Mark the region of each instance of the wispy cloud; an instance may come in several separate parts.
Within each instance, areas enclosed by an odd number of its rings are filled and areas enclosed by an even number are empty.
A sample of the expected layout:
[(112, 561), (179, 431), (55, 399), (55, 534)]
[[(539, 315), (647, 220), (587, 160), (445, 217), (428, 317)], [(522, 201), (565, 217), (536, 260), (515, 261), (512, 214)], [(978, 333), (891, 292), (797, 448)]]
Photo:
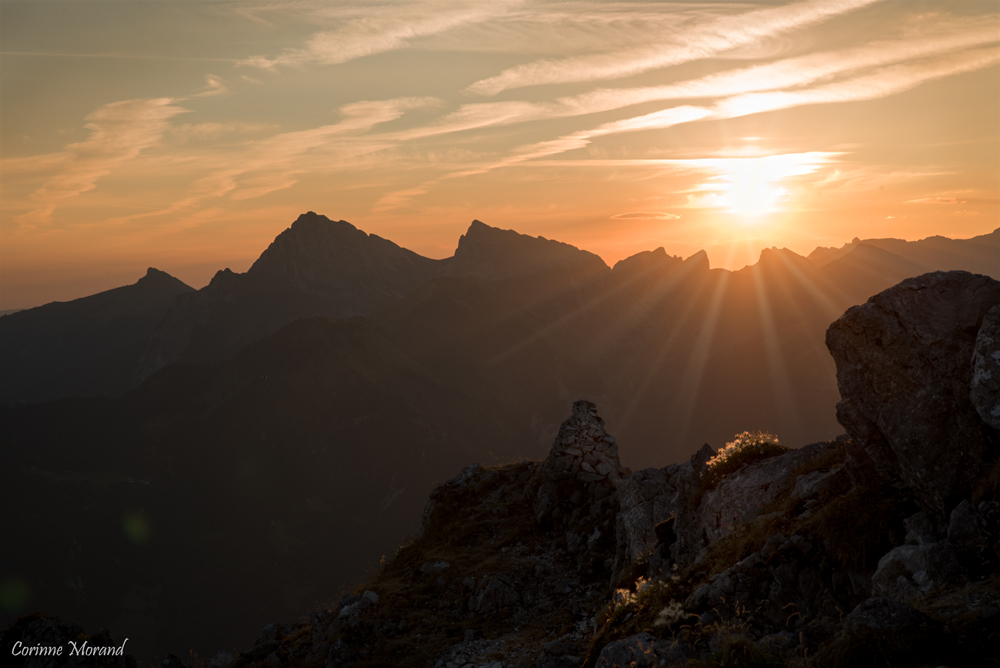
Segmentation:
[(274, 69), (278, 67), (314, 63), (329, 65), (343, 63), (357, 58), (406, 47), (412, 39), (442, 32), (464, 25), (485, 21), (509, 10), (524, 0), (494, 0), (488, 3), (469, 3), (456, 0), (425, 0), (421, 2), (361, 4), (344, 8), (333, 17), (340, 24), (335, 28), (314, 33), (303, 48), (287, 49), (275, 57), (257, 55), (244, 59), (238, 64), (264, 69)]
[(721, 117), (733, 117), (812, 104), (858, 101), (882, 98), (902, 92), (926, 82), (991, 66), (1000, 61), (1000, 47), (989, 47), (970, 50), (915, 62), (885, 67), (868, 74), (837, 82), (812, 88), (740, 95), (729, 98), (719, 103), (717, 109)]
[(398, 139), (411, 139), (473, 129), (546, 119), (565, 118), (609, 111), (647, 102), (685, 99), (718, 98), (758, 92), (805, 86), (826, 79), (832, 79), (889, 64), (966, 49), (996, 42), (1000, 38), (994, 26), (978, 21), (959, 21), (914, 32), (904, 38), (880, 41), (862, 46), (805, 55), (757, 66), (737, 69), (663, 86), (600, 89), (579, 95), (559, 98), (551, 102), (508, 101), (467, 104), (433, 123), (399, 133)]
[(495, 76), (475, 82), (467, 90), (482, 95), (493, 95), (508, 89), (547, 84), (615, 79), (716, 55), (781, 33), (811, 25), (829, 18), (872, 4), (882, 0), (806, 0), (797, 3), (718, 18), (685, 31), (665, 44), (592, 55), (578, 56), (556, 60), (540, 60), (510, 68)]
[(948, 197), (940, 196), (938, 197), (930, 197), (914, 199), (905, 201), (904, 203), (911, 204), (945, 204), (949, 205), (966, 204), (966, 200), (960, 200), (955, 197)]
[(706, 118), (712, 115), (712, 110), (691, 106), (679, 106), (636, 117), (609, 122), (591, 129), (574, 132), (552, 140), (539, 142), (517, 148), (507, 157), (493, 163), (447, 175), (451, 177), (467, 176), (527, 161), (551, 156), (588, 146), (593, 139), (608, 135), (665, 128)]
[(468, 175), (533, 159), (551, 156), (586, 146), (595, 137), (623, 132), (667, 127), (700, 120), (723, 119), (811, 104), (871, 100), (899, 93), (935, 79), (984, 68), (1000, 62), (1000, 46), (969, 50), (878, 69), (864, 75), (821, 86), (784, 91), (731, 96), (721, 100), (712, 108), (689, 106), (674, 107), (633, 118), (607, 123), (590, 130), (579, 131), (551, 140), (515, 149), (509, 157), (484, 166), (460, 172), (456, 175)]
[(680, 219), (681, 215), (665, 212), (630, 212), (617, 214), (610, 217), (611, 219), (620, 220), (669, 220)]
[[(98, 181), (137, 156), (143, 151), (159, 144), (163, 136), (170, 128), (169, 119), (187, 111), (168, 98), (126, 100), (105, 105), (86, 116), (86, 127), (91, 133), (85, 141), (68, 145), (63, 152), (44, 157), (49, 168), (57, 170), (56, 174), (30, 195), (30, 211), (20, 216), (17, 222), (23, 227), (33, 227), (49, 223), (54, 210), (69, 199), (95, 188)], [(21, 161), (5, 161), (3, 167), (17, 171)]]
[(127, 216), (109, 221), (118, 224), (135, 220), (185, 212), (208, 201), (225, 197), (236, 201), (254, 199), (295, 185), (303, 174), (347, 170), (357, 166), (358, 157), (394, 148), (395, 144), (373, 136), (362, 136), (376, 125), (398, 119), (407, 111), (440, 104), (436, 98), (407, 98), (351, 103), (340, 108), (341, 120), (335, 123), (306, 130), (280, 133), (264, 139), (248, 142), (224, 154), (211, 152), (189, 157), (188, 162), (209, 173), (194, 182), (185, 196), (163, 209)]
[[(668, 109), (637, 117), (606, 123), (591, 129), (574, 132), (555, 139), (522, 146), (515, 149), (506, 157), (477, 165), (447, 174), (441, 178), (447, 179), (471, 176), (543, 158), (586, 147), (595, 138), (607, 135), (655, 129), (661, 129), (707, 117), (713, 113), (707, 109), (685, 106)], [(412, 197), (426, 193), (440, 178), (426, 182), (417, 188), (392, 192), (381, 198), (377, 204), (377, 211), (405, 206)]]
[(227, 94), (229, 91), (221, 78), (215, 75), (210, 74), (206, 76), (206, 86), (190, 96), (195, 98), (208, 97), (213, 97)]

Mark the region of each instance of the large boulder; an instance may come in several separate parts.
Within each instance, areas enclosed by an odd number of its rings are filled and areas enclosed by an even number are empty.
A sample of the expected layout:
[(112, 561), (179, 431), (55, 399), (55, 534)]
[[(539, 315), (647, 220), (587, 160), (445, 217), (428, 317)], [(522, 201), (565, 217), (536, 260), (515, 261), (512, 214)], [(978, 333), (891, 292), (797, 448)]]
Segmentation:
[(658, 545), (657, 526), (674, 516), (677, 491), (675, 483), (681, 468), (677, 463), (663, 469), (642, 469), (625, 478), (618, 484), (617, 494), (619, 509), (616, 518), (615, 533), (617, 548), (611, 581), (616, 582), (630, 565), (648, 560)]
[(985, 465), (996, 456), (998, 432), (983, 421), (970, 399), (974, 347), (985, 315), (1000, 302), (1000, 282), (987, 277), (959, 271), (931, 273), (907, 280), (872, 297), (866, 304), (853, 307), (827, 329), (826, 343), (836, 363), (838, 385), (843, 400), (837, 405), (837, 418), (851, 437), (847, 463), (855, 472), (868, 470), (883, 478), (899, 478), (911, 488), (925, 507), (943, 518), (970, 491)]
[(994, 429), (1000, 429), (1000, 305), (991, 309), (984, 318), (976, 339), (973, 361), (973, 372), (970, 396), (973, 403), (981, 418)]

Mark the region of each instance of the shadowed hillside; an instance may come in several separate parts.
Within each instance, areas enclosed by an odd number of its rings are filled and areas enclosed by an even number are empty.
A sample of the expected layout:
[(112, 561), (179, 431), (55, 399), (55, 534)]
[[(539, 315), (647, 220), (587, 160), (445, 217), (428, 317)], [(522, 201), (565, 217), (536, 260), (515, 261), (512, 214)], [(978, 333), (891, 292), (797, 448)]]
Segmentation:
[(55, 302), (36, 308), (18, 311), (0, 318), (0, 402), (19, 400), (37, 401), (75, 395), (120, 394), (134, 386), (136, 365), (154, 330), (166, 314), (175, 297), (194, 292), (189, 286), (162, 271), (151, 268), (137, 283), (68, 302)]

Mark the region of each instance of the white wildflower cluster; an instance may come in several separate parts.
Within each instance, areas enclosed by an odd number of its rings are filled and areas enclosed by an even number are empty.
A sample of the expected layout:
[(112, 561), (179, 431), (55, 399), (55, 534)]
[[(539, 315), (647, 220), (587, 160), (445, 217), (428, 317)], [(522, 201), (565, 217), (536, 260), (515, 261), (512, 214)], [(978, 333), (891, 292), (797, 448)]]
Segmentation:
[(673, 600), (659, 612), (654, 622), (654, 627), (662, 627), (672, 625), (684, 619), (688, 616), (685, 612), (682, 605), (679, 601)]
[(641, 577), (636, 580), (635, 586), (636, 590), (634, 593), (628, 589), (616, 589), (613, 595), (613, 599), (615, 608), (625, 607), (633, 605), (637, 603), (640, 596), (656, 584), (656, 580)]
[(736, 435), (733, 441), (728, 443), (721, 449), (707, 463), (708, 468), (712, 468), (721, 464), (733, 457), (744, 452), (749, 453), (756, 451), (762, 452), (775, 446), (781, 447), (778, 437), (768, 432), (756, 430), (752, 432), (746, 430)]

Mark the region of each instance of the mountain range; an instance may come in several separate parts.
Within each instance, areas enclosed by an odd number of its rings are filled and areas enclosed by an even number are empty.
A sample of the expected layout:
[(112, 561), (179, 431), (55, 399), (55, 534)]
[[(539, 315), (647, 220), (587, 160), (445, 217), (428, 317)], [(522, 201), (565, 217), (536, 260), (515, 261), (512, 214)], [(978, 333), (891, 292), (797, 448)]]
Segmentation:
[[(197, 292), (155, 269), (136, 284), (65, 304), (52, 304), (1, 317), (0, 487), (3, 501), (20, 509), (9, 530), (25, 537), (4, 560), (1, 578), (27, 591), (23, 604), (136, 639), (133, 649), (139, 657), (184, 646), (203, 651), (248, 643), (247, 633), (272, 618), (290, 618), (358, 581), (414, 529), (429, 488), (471, 461), (500, 462), (544, 456), (570, 402), (584, 395), (595, 399), (620, 442), (629, 443), (627, 467), (660, 466), (687, 458), (703, 441), (718, 446), (746, 428), (769, 429), (791, 446), (837, 436), (835, 368), (822, 339), (828, 325), (849, 307), (910, 276), (938, 269), (966, 269), (1000, 277), (1000, 231), (967, 240), (857, 240), (838, 249), (818, 249), (806, 258), (786, 249), (764, 249), (757, 264), (735, 271), (712, 269), (704, 251), (682, 259), (657, 248), (607, 266), (598, 256), (565, 244), (473, 222), (450, 259), (430, 260), (341, 221), (307, 213), (281, 234), (244, 275), (223, 270)], [(27, 608), (4, 608), (1, 625)]]

